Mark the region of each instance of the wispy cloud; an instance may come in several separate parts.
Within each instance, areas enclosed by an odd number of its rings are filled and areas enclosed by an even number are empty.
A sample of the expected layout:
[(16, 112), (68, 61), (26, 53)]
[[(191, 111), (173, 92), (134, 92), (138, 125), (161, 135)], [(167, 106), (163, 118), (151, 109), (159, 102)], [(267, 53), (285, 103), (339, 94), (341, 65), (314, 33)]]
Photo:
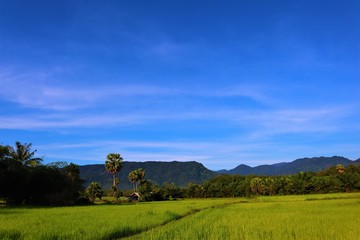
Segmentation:
[(2, 129), (21, 129), (25, 130), (38, 129), (45, 129), (68, 128), (82, 128), (104, 126), (115, 126), (113, 125), (123, 126), (139, 124), (150, 120), (156, 118), (153, 116), (147, 116), (135, 114), (130, 114), (126, 115), (122, 114), (116, 115), (109, 115), (103, 116), (96, 114), (90, 116), (68, 115), (50, 115), (44, 116), (40, 115), (24, 115), (10, 116), (0, 117), (0, 124)]
[(244, 136), (255, 138), (262, 138), (282, 134), (334, 133), (340, 131), (358, 128), (355, 122), (350, 122), (346, 125), (341, 124), (342, 120), (350, 118), (356, 114), (355, 109), (338, 107), (338, 108), (289, 109), (271, 110), (254, 110), (250, 111), (240, 110), (223, 110), (219, 109), (197, 110), (192, 110), (166, 109), (166, 113), (160, 109), (156, 110), (152, 109), (149, 110), (145, 109), (135, 111), (121, 111), (117, 113), (98, 112), (83, 114), (85, 113), (73, 113), (51, 114), (43, 115), (42, 113), (36, 114), (25, 114), (0, 116), (0, 129), (22, 129), (26, 130), (45, 129), (60, 129), (104, 127), (115, 127), (134, 126), (139, 125), (150, 126), (155, 129), (159, 128), (164, 123), (176, 123), (183, 122), (184, 126), (189, 123), (194, 122), (213, 122), (215, 128), (217, 124), (222, 125), (245, 128)]
[[(71, 87), (53, 83), (53, 78), (56, 78), (53, 73), (35, 72), (20, 74), (16, 74), (10, 71), (0, 71), (0, 99), (16, 103), (23, 107), (35, 109), (43, 109), (59, 111), (76, 110), (76, 109), (96, 107), (103, 105), (115, 105), (125, 102), (129, 105), (135, 98), (140, 96), (157, 98), (162, 97), (166, 98), (183, 97), (213, 97), (217, 98), (232, 97), (245, 97), (258, 102), (265, 102), (269, 100), (266, 96), (261, 88), (255, 86), (249, 85), (226, 86), (222, 89), (209, 89), (205, 88), (197, 89), (193, 89), (177, 87), (178, 88), (154, 85), (138, 84), (132, 85), (128, 84), (120, 85), (113, 84), (112, 86), (98, 84), (98, 85), (90, 87), (89, 86), (81, 87), (75, 86)], [(125, 98), (126, 101), (120, 101)]]
[(254, 136), (258, 135), (262, 136), (267, 135), (273, 135), (287, 133), (305, 133), (328, 132), (333, 132), (344, 129), (349, 129), (353, 126), (339, 124), (341, 120), (353, 116), (354, 111), (357, 107), (350, 108), (348, 107), (325, 107), (301, 109), (276, 109), (254, 110), (217, 110), (193, 112), (188, 112), (185, 116), (189, 118), (200, 119), (210, 119), (217, 120), (240, 126), (246, 127)]
[(178, 90), (165, 87), (146, 85), (117, 85), (109, 86), (81, 87), (81, 88), (74, 86), (72, 88), (68, 87), (58, 86), (51, 84), (51, 80), (52, 76), (46, 76), (42, 73), (33, 73), (18, 75), (5, 74), (3, 72), (0, 76), (0, 98), (9, 101), (14, 102), (24, 107), (32, 108), (56, 110), (70, 110), (82, 108), (88, 108), (94, 105), (97, 105), (111, 101), (117, 98), (145, 96), (155, 96), (164, 95), (162, 96), (177, 94)]
[(174, 58), (177, 54), (181, 53), (181, 51), (186, 49), (186, 47), (184, 45), (167, 40), (169, 39), (164, 39), (159, 42), (155, 44), (150, 48), (149, 52), (154, 55), (169, 58)]

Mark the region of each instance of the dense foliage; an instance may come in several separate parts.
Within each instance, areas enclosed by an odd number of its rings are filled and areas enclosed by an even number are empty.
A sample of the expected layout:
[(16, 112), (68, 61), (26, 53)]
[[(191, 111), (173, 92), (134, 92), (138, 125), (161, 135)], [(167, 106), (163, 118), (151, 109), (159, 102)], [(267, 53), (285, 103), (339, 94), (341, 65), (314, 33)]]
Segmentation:
[(342, 165), (333, 166), (326, 169), (326, 170), (315, 173), (311, 172), (301, 172), (297, 174), (282, 176), (253, 176), (231, 175), (224, 175), (218, 176), (208, 181), (201, 185), (189, 184), (188, 188), (183, 191), (186, 197), (198, 198), (221, 197), (233, 197), (257, 195), (282, 195), (299, 194), (322, 193), (348, 192), (355, 191), (360, 191), (360, 164), (355, 165), (350, 165), (346, 167)]
[[(122, 190), (133, 189), (133, 184), (129, 180), (129, 173), (137, 169), (142, 168), (146, 173), (145, 179), (150, 179), (154, 184), (161, 185), (165, 182), (174, 182), (177, 186), (186, 187), (189, 182), (200, 184), (214, 177), (218, 174), (206, 168), (200, 163), (192, 161), (193, 162), (179, 162), (175, 161), (171, 162), (156, 162), (152, 161), (144, 162), (132, 162), (124, 161), (122, 169), (118, 173), (119, 183), (118, 188)], [(111, 176), (105, 169), (103, 164), (95, 164), (91, 165), (80, 166), (81, 178), (85, 180), (85, 186), (95, 181), (101, 183), (105, 191), (111, 188)]]
[(325, 170), (316, 173), (312, 172), (301, 172), (297, 174), (282, 176), (260, 176), (224, 175), (220, 175), (200, 185), (189, 183), (187, 188), (181, 188), (172, 183), (171, 184), (165, 183), (160, 187), (148, 180), (141, 181), (139, 189), (141, 196), (141, 200), (147, 201), (166, 200), (180, 198), (214, 198), (237, 197), (246, 197), (263, 195), (267, 196), (280, 195), (290, 195), (327, 193), (348, 192), (360, 191), (360, 164), (345, 166), (338, 164), (339, 165), (330, 167)]
[[(134, 191), (140, 193), (140, 200), (145, 201), (169, 200), (180, 198), (210, 198), (239, 197), (257, 195), (282, 195), (360, 191), (360, 164), (356, 161), (347, 166), (339, 164), (317, 172), (301, 172), (296, 174), (276, 176), (217, 175), (208, 170), (201, 164), (194, 162), (181, 163), (177, 162), (166, 163), (154, 162), (141, 163), (145, 167), (135, 170), (130, 166), (138, 166), (137, 163), (129, 163), (124, 164), (126, 172), (122, 173), (123, 162), (120, 154), (108, 154), (105, 165), (100, 165), (101, 169), (95, 168), (100, 172), (90, 172), (97, 177), (104, 171), (107, 175), (107, 182), (112, 184), (111, 194), (118, 200), (121, 194), (117, 187), (119, 183), (118, 173), (127, 176), (126, 182), (134, 184)], [(96, 180), (89, 185), (85, 193), (83, 187), (83, 182), (80, 177), (80, 169), (77, 165), (60, 162), (46, 165), (42, 165), (42, 159), (35, 156), (36, 151), (31, 150), (31, 144), (23, 144), (17, 141), (14, 147), (0, 145), (0, 198), (11, 204), (69, 205), (78, 202), (81, 196), (86, 196), (92, 203), (97, 198), (101, 198), (103, 192), (102, 183)], [(188, 185), (184, 188), (182, 183), (187, 179)], [(342, 159), (334, 156), (330, 161)], [(181, 183), (170, 181), (175, 178)], [(298, 166), (299, 162), (294, 161)], [(145, 171), (147, 176), (145, 180)], [(155, 178), (155, 181), (149, 180)], [(191, 179), (195, 179), (194, 183)]]
[(134, 187), (134, 192), (138, 192), (138, 188), (139, 182), (140, 182), (144, 179), (145, 175), (145, 173), (144, 169), (140, 168), (138, 169), (133, 171), (129, 173), (128, 177), (130, 182), (133, 183)]
[[(296, 174), (302, 171), (307, 172), (317, 172), (338, 164), (341, 164), (345, 166), (360, 163), (360, 159), (353, 161), (343, 157), (334, 156), (332, 157), (326, 157), (304, 158), (287, 163), (281, 163), (270, 165), (264, 165), (252, 167), (241, 165), (229, 171), (224, 170), (216, 172), (209, 170), (200, 163), (194, 161), (190, 162), (156, 162), (152, 161), (144, 162), (130, 162), (124, 161), (122, 169), (118, 174), (119, 182), (118, 188), (122, 190), (133, 189), (133, 186), (128, 179), (129, 173), (134, 170), (141, 168), (145, 170), (146, 174), (145, 179), (151, 179), (152, 182), (160, 187), (164, 182), (173, 183), (182, 188), (187, 187), (188, 183), (202, 184), (206, 181), (211, 179), (220, 174), (243, 175), (272, 176), (281, 176), (292, 174)], [(101, 183), (105, 191), (111, 188), (111, 177), (102, 164), (80, 166), (81, 178), (85, 180), (86, 186), (95, 181)]]
[(0, 198), (4, 199), (9, 204), (30, 204), (53, 205), (70, 205), (76, 203), (83, 189), (78, 166), (74, 164), (59, 164), (41, 165), (41, 158), (34, 157), (35, 151), (31, 151), (31, 144), (22, 144), (17, 141), (15, 150), (10, 146), (0, 146)]
[(92, 203), (94, 202), (96, 198), (97, 198), (101, 199), (103, 194), (103, 190), (101, 184), (97, 182), (93, 182), (87, 187), (86, 191), (86, 195)]

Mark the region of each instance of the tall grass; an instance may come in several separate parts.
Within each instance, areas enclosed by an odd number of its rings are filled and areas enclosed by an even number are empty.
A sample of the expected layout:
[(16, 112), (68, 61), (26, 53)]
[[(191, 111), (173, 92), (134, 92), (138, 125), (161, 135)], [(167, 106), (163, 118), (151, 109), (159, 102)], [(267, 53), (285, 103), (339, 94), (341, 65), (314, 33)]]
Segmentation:
[(127, 237), (131, 239), (346, 239), (359, 239), (360, 231), (358, 227), (360, 223), (360, 192), (351, 194), (339, 194), (261, 197), (253, 199), (206, 199), (143, 203), (124, 205), (99, 205), (79, 207), (45, 208), (0, 208), (0, 239), (115, 239)]
[(360, 238), (360, 194), (333, 194), (331, 195), (295, 196), (275, 197), (264, 197), (245, 203), (234, 204), (221, 208), (211, 208), (158, 228), (153, 229), (136, 236), (130, 237), (130, 239), (224, 239), (263, 239), (265, 240), (272, 239), (276, 240), (281, 239), (346, 239), (353, 240)]
[(192, 212), (212, 206), (234, 201), (230, 199), (217, 199), (215, 200), (196, 200), (176, 201), (160, 202), (140, 203), (128, 205), (101, 205), (77, 207), (37, 208), (0, 208), (0, 239), (114, 239), (135, 234), (180, 218)]

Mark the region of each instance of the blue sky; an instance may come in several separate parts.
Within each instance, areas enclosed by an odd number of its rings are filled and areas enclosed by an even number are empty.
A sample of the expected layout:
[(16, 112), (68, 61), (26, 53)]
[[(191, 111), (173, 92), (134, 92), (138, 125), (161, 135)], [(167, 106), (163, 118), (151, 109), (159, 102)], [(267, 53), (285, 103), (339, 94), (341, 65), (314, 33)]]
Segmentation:
[(107, 153), (120, 152), (126, 161), (197, 161), (214, 170), (233, 168), (242, 163), (252, 166), (288, 161), (303, 157), (340, 155), (353, 159), (360, 158), (360, 4), (358, 0), (294, 1), (79, 1), (36, 1), (0, 0), (0, 144), (13, 145), (15, 141), (30, 142), (46, 162), (63, 161), (85, 164), (103, 163)]

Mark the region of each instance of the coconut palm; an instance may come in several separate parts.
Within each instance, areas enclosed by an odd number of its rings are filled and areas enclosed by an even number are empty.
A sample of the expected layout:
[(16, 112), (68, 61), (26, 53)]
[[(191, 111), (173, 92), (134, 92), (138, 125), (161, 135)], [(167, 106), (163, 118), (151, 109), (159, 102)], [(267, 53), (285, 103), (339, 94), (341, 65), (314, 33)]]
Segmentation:
[(116, 176), (117, 176), (117, 174), (120, 170), (122, 167), (123, 163), (123, 159), (120, 154), (116, 153), (111, 153), (106, 156), (105, 166), (107, 171), (112, 175), (113, 179), (113, 184), (112, 188), (114, 192), (114, 197), (116, 197), (117, 187), (119, 180)]
[(0, 145), (0, 160), (4, 160), (9, 158), (9, 157), (10, 151), (9, 153), (10, 146), (6, 146)]
[(16, 147), (15, 150), (13, 147), (9, 147), (9, 155), (12, 160), (16, 161), (21, 162), (23, 166), (27, 166), (34, 167), (38, 165), (42, 162), (42, 158), (34, 157), (36, 150), (32, 151), (31, 150), (32, 145), (30, 142), (29, 144), (25, 143), (23, 144), (18, 141), (15, 143)]

